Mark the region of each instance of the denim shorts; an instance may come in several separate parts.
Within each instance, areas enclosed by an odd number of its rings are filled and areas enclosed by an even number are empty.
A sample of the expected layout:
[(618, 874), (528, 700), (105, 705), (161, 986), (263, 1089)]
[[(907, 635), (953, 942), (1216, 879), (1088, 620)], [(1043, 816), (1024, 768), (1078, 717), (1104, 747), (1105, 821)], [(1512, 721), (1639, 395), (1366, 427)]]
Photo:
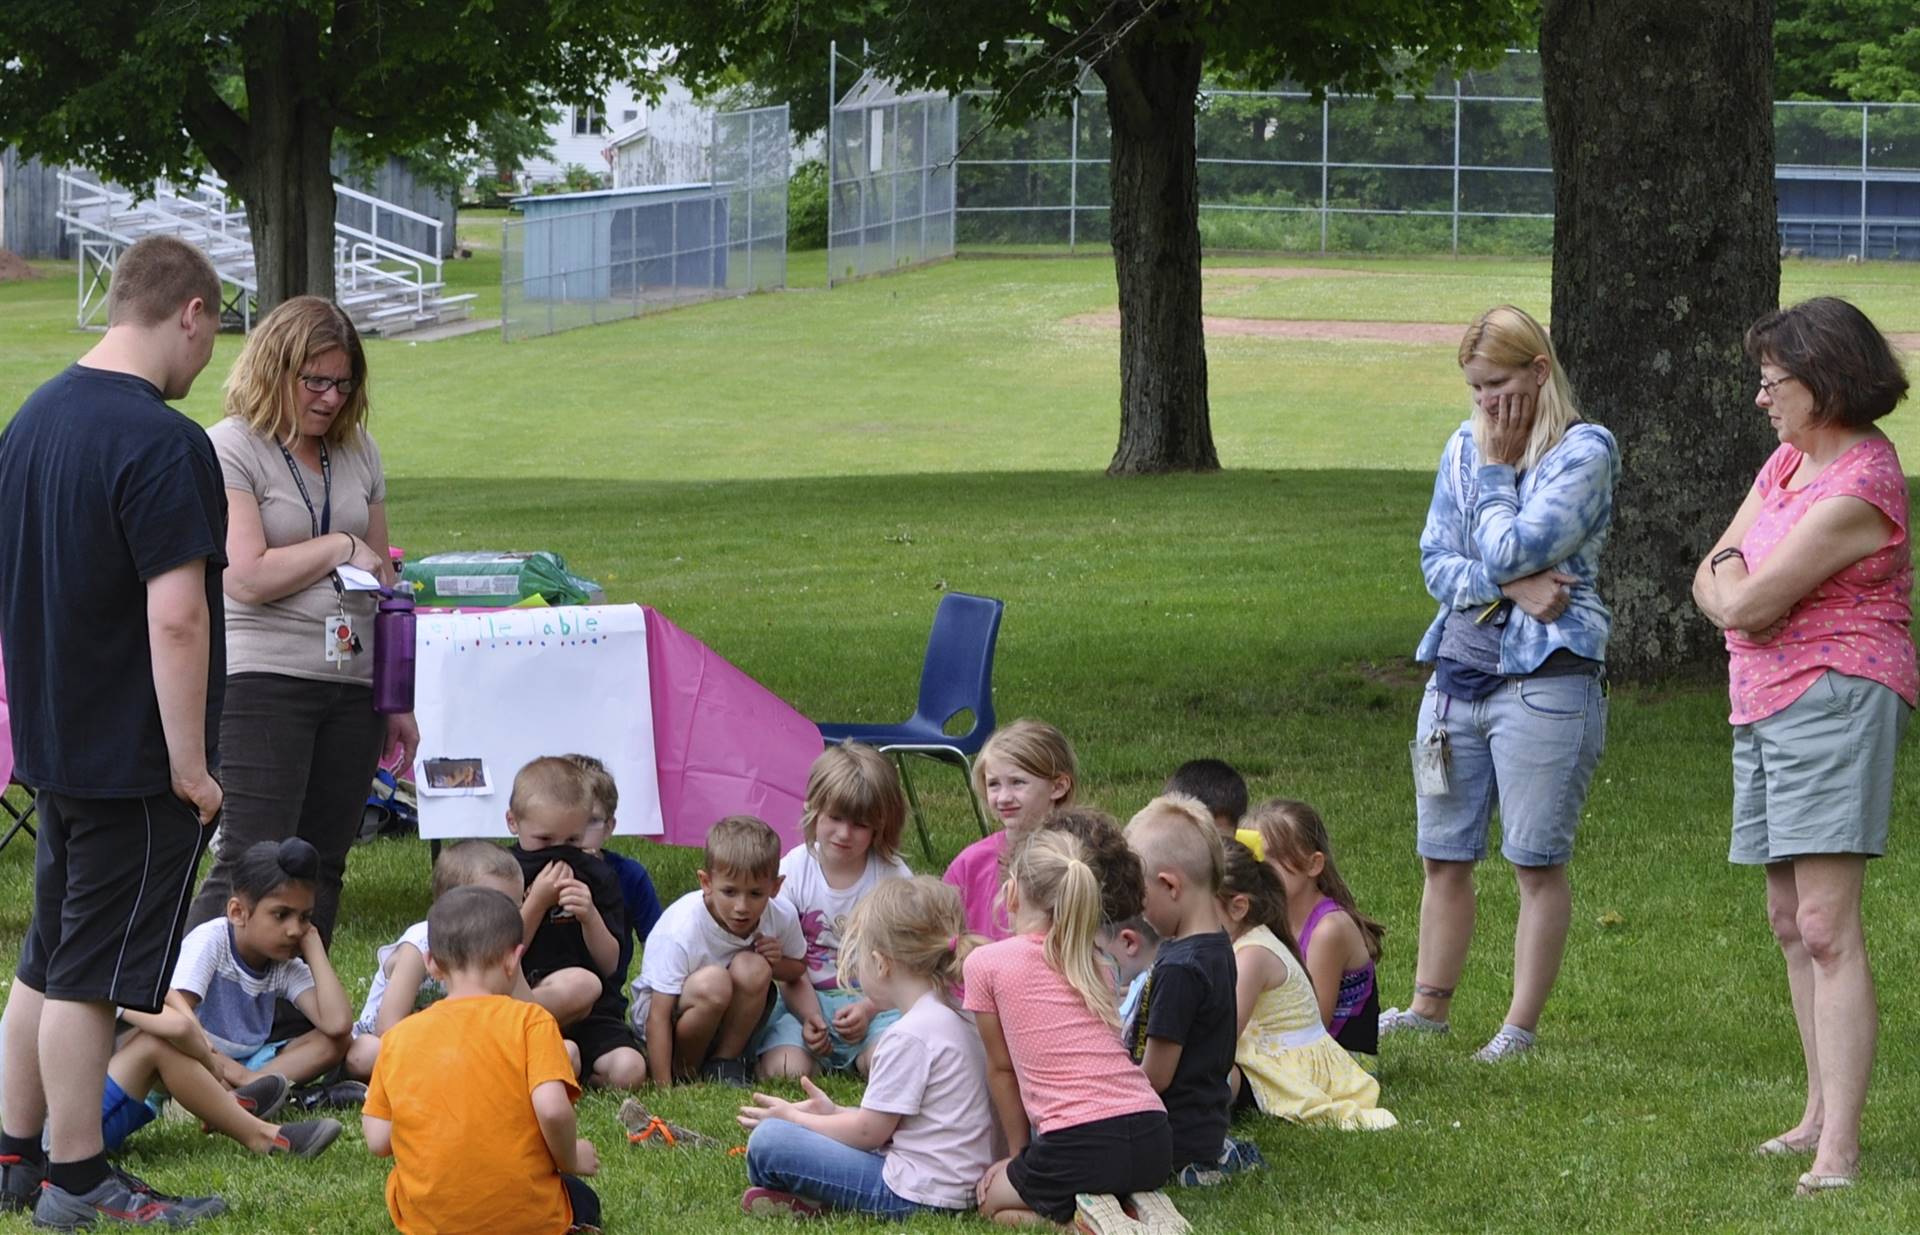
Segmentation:
[[(828, 1053), (821, 1061), (822, 1070), (831, 1073), (846, 1073), (854, 1070), (855, 1063), (901, 1015), (898, 1010), (890, 1009), (878, 1012), (870, 1022), (866, 1035), (858, 1042), (848, 1043), (833, 1026), (833, 1018), (840, 1009), (850, 1005), (862, 997), (858, 991), (815, 990), (828, 1027), (830, 1044)], [(801, 1022), (787, 1007), (776, 989), (772, 1014), (748, 1053), (755, 1058), (780, 1046), (790, 1046), (806, 1050)]]
[(1568, 863), (1591, 778), (1604, 750), (1607, 704), (1600, 678), (1589, 674), (1509, 679), (1486, 698), (1468, 703), (1443, 694), (1430, 677), (1419, 710), (1415, 741), (1424, 744), (1436, 728), (1444, 728), (1450, 749), (1447, 794), (1417, 797), (1417, 851), (1423, 858), (1445, 861), (1478, 861), (1487, 857), (1490, 822), (1496, 804), (1501, 817), (1502, 855), (1517, 867), (1550, 867)]
[(1787, 708), (1751, 724), (1733, 726), (1733, 823), (1729, 860), (1735, 864), (1761, 865), (1813, 854), (1883, 855), (1887, 846), (1895, 755), (1911, 711), (1897, 693), (1881, 683), (1828, 670)]

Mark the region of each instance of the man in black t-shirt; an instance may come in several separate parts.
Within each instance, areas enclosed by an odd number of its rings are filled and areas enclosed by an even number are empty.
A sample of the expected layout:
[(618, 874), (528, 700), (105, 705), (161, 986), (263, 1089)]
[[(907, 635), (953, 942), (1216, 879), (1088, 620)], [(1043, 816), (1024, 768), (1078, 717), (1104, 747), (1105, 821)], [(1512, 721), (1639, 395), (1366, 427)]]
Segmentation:
[(225, 1209), (218, 1198), (169, 1198), (108, 1167), (103, 1151), (102, 1118), (124, 1100), (106, 1078), (117, 1006), (157, 1013), (167, 991), (200, 854), (223, 797), (213, 772), (225, 664), (221, 571), (225, 563), (226, 503), (219, 465), (205, 431), (165, 403), (185, 396), (210, 359), (219, 323), (221, 282), (201, 252), (173, 237), (149, 237), (120, 255), (109, 291), (107, 333), (80, 361), (33, 392), (0, 436), (0, 630), (18, 776), (39, 791), (34, 908), (0, 1029), (0, 1208), (33, 1208), (37, 1223), (69, 1229), (100, 1220), (177, 1226)]

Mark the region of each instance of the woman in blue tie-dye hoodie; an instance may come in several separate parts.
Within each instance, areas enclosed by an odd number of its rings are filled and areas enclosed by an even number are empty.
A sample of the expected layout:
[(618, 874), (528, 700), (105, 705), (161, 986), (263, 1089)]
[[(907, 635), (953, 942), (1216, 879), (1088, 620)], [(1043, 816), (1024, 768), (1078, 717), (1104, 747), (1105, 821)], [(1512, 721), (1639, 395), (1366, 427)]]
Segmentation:
[(1608, 430), (1581, 420), (1547, 332), (1520, 309), (1500, 305), (1469, 326), (1457, 356), (1472, 395), (1472, 413), (1444, 447), (1420, 548), (1424, 580), (1439, 609), (1415, 655), (1435, 666), (1420, 708), (1416, 735), (1417, 845), (1425, 872), (1413, 1001), (1382, 1013), (1379, 1032), (1446, 1032), (1452, 997), (1471, 941), (1475, 909), (1473, 868), (1485, 856), (1492, 809), (1499, 805), (1503, 855), (1515, 869), (1520, 898), (1512, 998), (1501, 1029), (1476, 1055), (1488, 1063), (1530, 1050), (1540, 1013), (1559, 970), (1571, 912), (1567, 866), (1590, 779), (1604, 745), (1606, 709), (1602, 680), (1611, 615), (1594, 584), (1610, 520), (1620, 454)]

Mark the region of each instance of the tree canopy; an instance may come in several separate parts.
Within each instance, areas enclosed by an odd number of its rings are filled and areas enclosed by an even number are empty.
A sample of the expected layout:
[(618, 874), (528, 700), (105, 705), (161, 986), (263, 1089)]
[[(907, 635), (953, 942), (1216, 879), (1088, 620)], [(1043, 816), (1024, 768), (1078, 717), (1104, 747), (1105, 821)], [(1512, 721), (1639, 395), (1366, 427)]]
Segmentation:
[(633, 76), (644, 48), (632, 0), (500, 0), (454, 7), (428, 0), (231, 0), (193, 4), (129, 4), (121, 0), (5, 0), (0, 18), (0, 140), (46, 160), (79, 163), (129, 185), (194, 174), (208, 165), (232, 183), (247, 205), (258, 257), (263, 307), (296, 292), (332, 293), (332, 200), (330, 162), (336, 134), (350, 138), (356, 153), (373, 157), (437, 142), (464, 142), (473, 126), (499, 114), (530, 117), (546, 106), (595, 99), (609, 80)]
[(1910, 0), (1777, 0), (1774, 35), (1776, 88), (1779, 97), (1890, 102), (1920, 102), (1920, 9)]

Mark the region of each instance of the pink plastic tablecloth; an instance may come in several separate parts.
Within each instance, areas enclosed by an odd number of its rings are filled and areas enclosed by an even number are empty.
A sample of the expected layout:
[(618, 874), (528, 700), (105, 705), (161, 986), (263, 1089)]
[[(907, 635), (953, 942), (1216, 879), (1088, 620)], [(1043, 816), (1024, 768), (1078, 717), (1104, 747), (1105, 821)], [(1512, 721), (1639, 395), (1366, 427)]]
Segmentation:
[(771, 824), (786, 848), (798, 843), (807, 775), (824, 744), (815, 723), (649, 606), (645, 611), (658, 783), (665, 843), (700, 846), (713, 823), (730, 814), (751, 814)]
[(0, 671), (0, 790), (4, 790), (10, 778), (14, 765), (14, 755), (12, 745), (4, 673)]

